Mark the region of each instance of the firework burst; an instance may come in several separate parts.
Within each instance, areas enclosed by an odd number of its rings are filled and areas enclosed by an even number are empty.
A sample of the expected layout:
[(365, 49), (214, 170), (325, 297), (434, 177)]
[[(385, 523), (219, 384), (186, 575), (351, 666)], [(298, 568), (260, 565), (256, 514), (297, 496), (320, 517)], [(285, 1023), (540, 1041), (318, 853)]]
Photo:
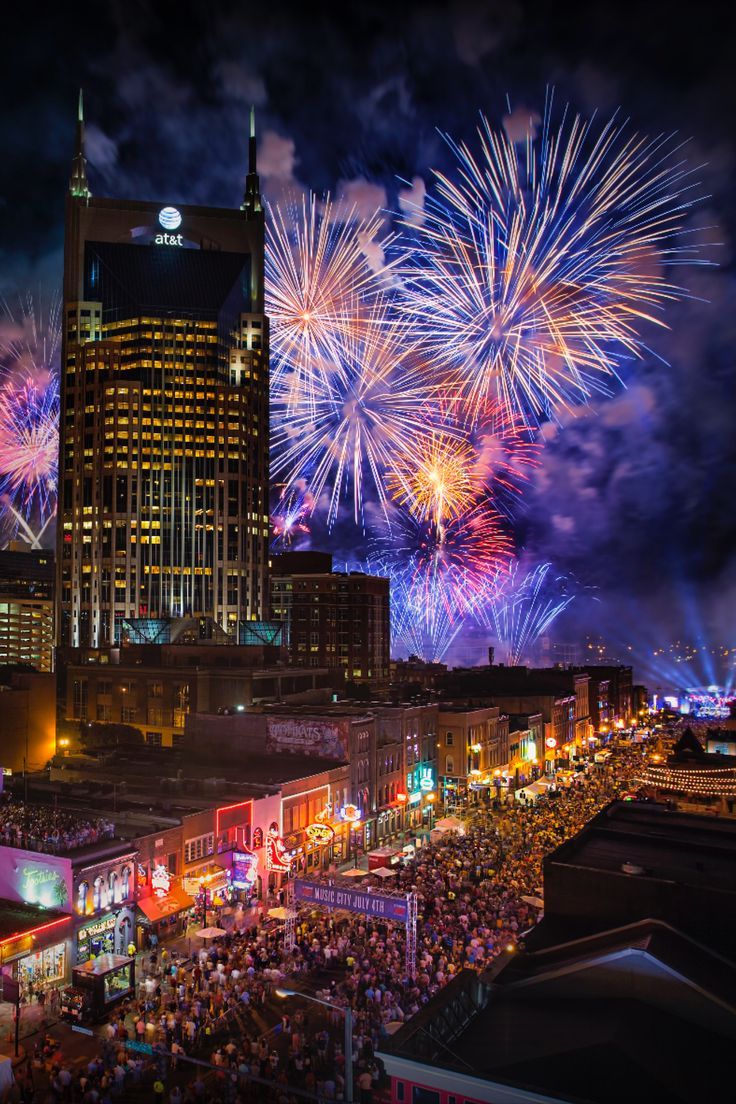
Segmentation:
[(282, 373), (288, 373), (292, 406), (308, 404), (316, 381), (328, 382), (326, 377), (340, 367), (338, 342), (359, 323), (361, 299), (378, 287), (376, 275), (368, 263), (366, 247), (380, 232), (383, 219), (378, 211), (371, 219), (358, 220), (355, 210), (341, 213), (328, 197), (322, 202), (312, 193), (298, 208), (269, 209), (266, 257), (266, 308), (270, 323), (271, 380), (278, 386)]
[(438, 523), (434, 518), (424, 520), (404, 511), (392, 519), (391, 546), (381, 549), (381, 558), (395, 576), (407, 567), (413, 595), (431, 612), (439, 603), (452, 623), (476, 610), (483, 601), (489, 601), (497, 592), (508, 569), (513, 552), (512, 542), (502, 525), (500, 517), (487, 502), (480, 502), (458, 516), (443, 519)]
[(58, 428), (59, 406), (58, 380), (53, 376), (44, 388), (30, 378), (21, 384), (15, 381), (7, 382), (0, 391), (0, 496), (6, 507), (28, 519), (37, 513), (43, 526), (56, 509), (58, 450)]
[(271, 549), (275, 552), (282, 552), (307, 537), (310, 533), (308, 522), (314, 504), (311, 496), (304, 485), (298, 481), (294, 487), (282, 488), (277, 502), (271, 516)]
[(566, 577), (553, 575), (551, 563), (544, 563), (522, 575), (518, 562), (513, 564), (507, 576), (500, 583), (497, 595), (486, 608), (487, 620), (493, 630), (501, 648), (507, 665), (519, 665), (528, 658), (533, 646), (574, 599), (575, 595), (567, 592), (568, 581)]
[(16, 309), (3, 300), (3, 313), (0, 317), (0, 466), (0, 508), (5, 536), (12, 536), (20, 530), (32, 544), (37, 544), (55, 514), (57, 497), (59, 397), (58, 362), (60, 342), (60, 301), (57, 296), (47, 305), (41, 300), (35, 302), (30, 294), (20, 298)]
[(482, 118), (477, 158), (468, 146), (446, 139), (457, 161), (454, 178), (436, 172), (437, 197), (428, 204), (421, 227), (405, 221), (417, 244), (412, 257), (399, 270), (404, 292), (399, 305), (451, 386), (461, 396), (467, 418), (476, 423), (488, 398), (500, 401), (509, 410), (538, 421), (612, 387), (623, 359), (642, 355), (641, 327), (648, 322), (663, 324), (660, 313), (666, 303), (683, 295), (683, 290), (663, 277), (663, 265), (694, 260), (694, 252), (674, 244), (689, 206), (690, 176), (667, 138), (647, 140), (611, 122), (599, 129), (577, 117), (553, 130), (549, 103), (540, 137), (516, 144)]
[(311, 377), (308, 400), (294, 405), (290, 373), (275, 386), (272, 401), (272, 471), (288, 488), (302, 482), (309, 489), (318, 510), (324, 510), (329, 529), (336, 523), (341, 501), (346, 495), (352, 497), (354, 523), (363, 525), (366, 485), (370, 482), (384, 511), (388, 500), (384, 474), (392, 468), (396, 454), (415, 436), (425, 431), (425, 405), (431, 389), (416, 359), (415, 346), (405, 324), (391, 323), (388, 303), (380, 295), (362, 312), (360, 325), (333, 336), (334, 364), (331, 360), (329, 370)]

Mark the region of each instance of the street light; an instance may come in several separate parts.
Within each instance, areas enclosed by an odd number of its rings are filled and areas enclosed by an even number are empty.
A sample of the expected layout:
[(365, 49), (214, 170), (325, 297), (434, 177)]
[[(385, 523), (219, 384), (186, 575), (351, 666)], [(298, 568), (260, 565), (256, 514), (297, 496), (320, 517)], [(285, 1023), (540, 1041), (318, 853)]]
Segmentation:
[(353, 1037), (352, 1010), (350, 1005), (342, 1008), (327, 1001), (299, 991), (292, 990), (282, 987), (277, 987), (274, 991), (276, 996), (282, 999), (293, 997), (298, 997), (326, 1007), (333, 1011), (337, 1010), (343, 1013), (345, 1017), (345, 1091), (344, 1095), (346, 1104), (353, 1104), (353, 1058), (352, 1041)]

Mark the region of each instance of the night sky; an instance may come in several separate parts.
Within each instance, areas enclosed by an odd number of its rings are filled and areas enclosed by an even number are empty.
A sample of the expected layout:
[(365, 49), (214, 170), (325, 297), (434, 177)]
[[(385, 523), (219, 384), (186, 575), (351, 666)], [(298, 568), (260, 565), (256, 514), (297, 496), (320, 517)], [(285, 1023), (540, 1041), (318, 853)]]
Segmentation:
[(470, 141), (481, 109), (499, 126), (508, 108), (542, 112), (548, 86), (554, 86), (556, 102), (606, 118), (616, 109), (646, 134), (677, 132), (697, 173), (702, 199), (689, 223), (713, 266), (683, 272), (693, 299), (668, 311), (669, 332), (646, 334), (653, 356), (631, 367), (625, 389), (582, 410), (561, 427), (547, 427), (542, 467), (518, 525), (517, 538), (531, 559), (550, 558), (559, 571), (570, 572), (601, 601), (577, 603), (582, 625), (619, 639), (666, 640), (677, 634), (730, 642), (736, 602), (736, 513), (732, 504), (736, 460), (736, 292), (733, 263), (736, 84), (733, 77), (733, 34), (720, 5), (701, 3), (679, 21), (677, 5), (593, 3), (456, 3), (150, 4), (132, 1), (118, 4), (13, 5), (4, 9), (0, 70), (5, 103), (0, 164), (0, 282), (6, 294), (29, 287), (48, 293), (60, 284), (63, 204), (73, 143), (77, 87), (84, 85), (90, 184), (95, 194), (236, 206), (242, 197), (248, 106), (257, 104), (262, 188), (271, 201), (304, 188), (347, 195), (360, 206), (396, 208), (400, 179), (431, 184), (431, 168), (448, 167), (448, 154), (436, 128)]

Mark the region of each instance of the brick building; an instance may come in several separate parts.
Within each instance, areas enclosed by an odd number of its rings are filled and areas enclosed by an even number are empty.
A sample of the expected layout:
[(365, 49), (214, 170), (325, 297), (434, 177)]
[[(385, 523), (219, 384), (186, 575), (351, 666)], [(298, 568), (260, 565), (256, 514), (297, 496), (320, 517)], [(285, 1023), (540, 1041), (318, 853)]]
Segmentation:
[(330, 554), (292, 552), (272, 557), (270, 585), (272, 617), (287, 626), (289, 655), (292, 663), (303, 667), (338, 668), (343, 670), (346, 681), (370, 685), (377, 688), (387, 685), (389, 677), (390, 635), (390, 599), (388, 579), (356, 572), (333, 572)]

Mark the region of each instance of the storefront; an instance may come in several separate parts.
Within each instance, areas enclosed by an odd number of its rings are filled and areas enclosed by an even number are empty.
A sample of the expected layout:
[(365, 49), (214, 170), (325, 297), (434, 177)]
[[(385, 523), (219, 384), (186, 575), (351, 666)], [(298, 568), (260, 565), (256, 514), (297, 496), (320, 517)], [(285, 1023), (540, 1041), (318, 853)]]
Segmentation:
[(0, 904), (0, 971), (18, 981), (22, 998), (27, 1001), (31, 994), (56, 987), (66, 980), (69, 967), (69, 946), (68, 937), (71, 921), (71, 916), (55, 914), (3, 900)]
[(32, 992), (50, 989), (66, 980), (67, 963), (66, 942), (60, 942), (20, 958), (17, 962), (17, 979), (20, 984), (21, 998), (28, 1001)]
[(137, 934), (137, 944), (140, 949), (149, 945), (151, 936), (155, 935), (159, 941), (173, 938), (183, 933), (192, 910), (195, 905), (195, 898), (170, 879), (166, 891), (153, 894), (138, 901)]

